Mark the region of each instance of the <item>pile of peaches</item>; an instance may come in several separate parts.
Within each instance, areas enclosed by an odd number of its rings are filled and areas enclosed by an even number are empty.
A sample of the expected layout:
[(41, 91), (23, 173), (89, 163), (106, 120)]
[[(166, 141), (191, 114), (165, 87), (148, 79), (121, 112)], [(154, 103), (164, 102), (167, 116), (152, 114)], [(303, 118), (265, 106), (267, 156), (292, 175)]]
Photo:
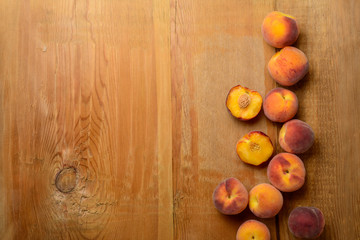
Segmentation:
[[(242, 120), (249, 120), (257, 116), (262, 107), (267, 118), (274, 122), (284, 123), (279, 132), (279, 144), (285, 152), (275, 155), (267, 165), (267, 176), (270, 183), (261, 183), (255, 186), (248, 192), (244, 185), (237, 178), (229, 178), (220, 183), (216, 188), (213, 194), (213, 201), (216, 208), (222, 213), (228, 215), (240, 214), (248, 205), (251, 212), (259, 218), (272, 218), (279, 213), (283, 205), (283, 197), (281, 192), (292, 192), (298, 190), (304, 185), (306, 172), (303, 162), (297, 155), (305, 152), (314, 144), (314, 133), (311, 127), (306, 123), (294, 118), (298, 110), (298, 99), (294, 92), (284, 88), (275, 88), (267, 94), (264, 101), (257, 91), (239, 85), (234, 87), (229, 91), (226, 101), (226, 105), (231, 114), (235, 117)], [(270, 45), (276, 48), (282, 48), (269, 60), (268, 69), (271, 76), (277, 83), (283, 86), (292, 86), (302, 79), (307, 74), (309, 67), (308, 59), (302, 51), (291, 46), (297, 39), (299, 35), (299, 29), (296, 19), (289, 15), (279, 12), (272, 12), (265, 17), (261, 30), (265, 41)], [(251, 131), (240, 139), (235, 148), (240, 159), (247, 164), (258, 166), (266, 162), (273, 156), (274, 148), (270, 138), (264, 133), (260, 131)], [(325, 223), (322, 212), (316, 207), (298, 207), (292, 210), (288, 219), (288, 226), (290, 231), (295, 237), (309, 239), (317, 238), (322, 233)], [(264, 240), (270, 239), (270, 232), (266, 225), (257, 220), (248, 220), (239, 227), (236, 237), (237, 240), (249, 239)]]

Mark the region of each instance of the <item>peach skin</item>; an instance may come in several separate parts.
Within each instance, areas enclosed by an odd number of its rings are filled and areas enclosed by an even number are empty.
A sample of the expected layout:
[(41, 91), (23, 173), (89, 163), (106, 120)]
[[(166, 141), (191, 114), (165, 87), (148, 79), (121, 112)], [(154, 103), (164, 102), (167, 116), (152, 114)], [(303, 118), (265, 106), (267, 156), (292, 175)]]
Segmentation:
[(292, 192), (297, 190), (301, 188), (305, 181), (305, 177), (306, 173), (304, 165), (301, 159), (295, 155), (290, 153), (280, 153), (273, 157), (268, 166), (267, 171), (267, 175), (270, 182), (273, 185), (278, 189), (283, 192)]
[(236, 240), (270, 240), (270, 232), (267, 226), (263, 223), (259, 221), (255, 220), (248, 220), (242, 224), (239, 228), (236, 235)]
[(246, 207), (248, 203), (248, 192), (242, 183), (238, 179), (234, 178), (228, 178), (219, 184), (216, 188), (213, 193), (213, 202), (217, 210), (222, 213), (226, 215), (234, 215), (238, 214), (243, 211)]
[(324, 217), (322, 213), (318, 208), (312, 207), (298, 207), (293, 209), (288, 219), (288, 226), (290, 231), (295, 237), (303, 239), (314, 239), (320, 236), (324, 229), (325, 225), (325, 221)]
[(306, 123), (300, 120), (294, 119), (285, 123), (280, 130), (279, 135), (279, 141), (280, 145), (285, 151), (296, 154), (300, 154), (306, 152), (313, 145), (314, 141), (314, 133), (311, 127)]
[(271, 185), (266, 183), (262, 183), (257, 185), (250, 190), (249, 197), (249, 208), (254, 215), (261, 218), (269, 218), (273, 217), (278, 214), (281, 209), (283, 205), (283, 197), (280, 191)]
[(291, 119), (296, 115), (298, 108), (298, 100), (296, 95), (292, 91), (282, 88), (275, 88), (268, 93), (265, 98), (263, 105), (264, 113), (266, 117), (270, 120), (274, 122), (285, 122)]
[(271, 141), (269, 137), (264, 133), (260, 131), (251, 131), (240, 139), (237, 143), (236, 148), (237, 153), (240, 159), (244, 162), (253, 165), (257, 166), (268, 160), (272, 156), (274, 149)]
[(286, 46), (292, 45), (297, 39), (300, 33), (298, 25), (296, 19), (292, 16), (276, 11), (275, 11), (268, 14), (263, 21), (261, 31), (265, 41), (270, 45), (276, 48), (282, 48)]
[(235, 117), (242, 120), (249, 120), (257, 116), (261, 109), (262, 105), (262, 97), (258, 92), (239, 85), (237, 85), (230, 90), (227, 96), (226, 105), (231, 114)]
[(294, 47), (285, 47), (278, 52), (274, 55), (273, 55), (268, 64), (268, 70), (272, 78), (281, 85), (286, 86), (291, 86), (295, 84), (299, 81), (304, 78), (304, 77), (308, 72), (309, 67), (309, 63), (307, 58), (305, 54), (300, 50)]

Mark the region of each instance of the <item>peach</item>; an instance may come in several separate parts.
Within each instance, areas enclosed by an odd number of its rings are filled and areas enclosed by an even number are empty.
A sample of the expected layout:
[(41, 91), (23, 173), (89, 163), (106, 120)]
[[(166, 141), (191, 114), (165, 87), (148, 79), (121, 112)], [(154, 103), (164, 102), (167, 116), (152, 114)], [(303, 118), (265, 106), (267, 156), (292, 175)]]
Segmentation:
[(274, 122), (285, 122), (291, 119), (296, 115), (298, 108), (298, 100), (296, 95), (292, 91), (282, 88), (275, 88), (268, 93), (265, 98), (263, 105), (264, 113), (266, 117), (270, 120)]
[(249, 208), (254, 215), (261, 218), (269, 218), (273, 217), (278, 214), (281, 209), (283, 205), (283, 197), (280, 191), (271, 185), (266, 183), (262, 183), (257, 185), (250, 190), (249, 197)]
[(248, 220), (242, 224), (239, 228), (236, 235), (236, 240), (270, 240), (270, 232), (267, 226), (263, 223), (259, 221), (255, 220)]
[(226, 105), (231, 114), (235, 117), (242, 120), (249, 120), (257, 116), (261, 109), (262, 105), (262, 97), (258, 92), (239, 85), (237, 85), (230, 90), (227, 96)]
[(309, 67), (309, 63), (307, 58), (305, 54), (300, 50), (294, 47), (285, 47), (274, 55), (273, 55), (268, 64), (268, 70), (272, 78), (281, 85), (286, 86), (291, 86), (295, 84), (303, 78), (308, 72)]
[(290, 231), (295, 237), (305, 239), (313, 239), (319, 237), (323, 231), (325, 225), (325, 221), (324, 217), (322, 213), (318, 208), (312, 207), (298, 207), (293, 209), (289, 217), (288, 222), (288, 226)]
[(267, 171), (267, 175), (270, 182), (273, 185), (278, 189), (283, 192), (291, 192), (295, 191), (299, 189), (304, 185), (306, 172), (304, 165), (301, 159), (295, 155), (290, 153), (280, 153), (273, 157), (268, 166)]
[(294, 119), (285, 123), (280, 130), (279, 135), (279, 142), (281, 147), (286, 151), (291, 153), (300, 154), (305, 152), (313, 145), (314, 141), (314, 133), (311, 127), (306, 123), (300, 120)]
[(236, 147), (237, 153), (240, 159), (244, 162), (253, 165), (257, 166), (266, 161), (272, 156), (274, 149), (271, 141), (269, 137), (264, 133), (260, 131), (251, 131), (240, 139), (237, 143)]
[(298, 25), (296, 20), (294, 17), (280, 12), (275, 11), (268, 14), (265, 18), (262, 25), (261, 30), (263, 36), (265, 41), (270, 45), (276, 48), (282, 48), (286, 46), (292, 45), (297, 39), (300, 33)]
[(243, 211), (246, 207), (248, 203), (248, 192), (242, 183), (238, 179), (234, 178), (228, 178), (219, 184), (216, 188), (213, 193), (213, 202), (217, 210), (224, 214), (229, 215), (233, 215), (238, 214)]

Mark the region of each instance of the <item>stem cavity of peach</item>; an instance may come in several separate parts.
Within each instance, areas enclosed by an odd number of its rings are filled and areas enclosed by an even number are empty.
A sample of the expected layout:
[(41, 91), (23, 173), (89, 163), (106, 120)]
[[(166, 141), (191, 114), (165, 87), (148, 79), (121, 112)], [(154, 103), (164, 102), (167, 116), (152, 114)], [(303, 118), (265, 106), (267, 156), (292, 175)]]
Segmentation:
[(250, 99), (251, 101), (249, 94), (242, 94), (238, 99), (238, 103), (240, 108), (242, 108), (242, 109), (247, 107), (250, 103)]

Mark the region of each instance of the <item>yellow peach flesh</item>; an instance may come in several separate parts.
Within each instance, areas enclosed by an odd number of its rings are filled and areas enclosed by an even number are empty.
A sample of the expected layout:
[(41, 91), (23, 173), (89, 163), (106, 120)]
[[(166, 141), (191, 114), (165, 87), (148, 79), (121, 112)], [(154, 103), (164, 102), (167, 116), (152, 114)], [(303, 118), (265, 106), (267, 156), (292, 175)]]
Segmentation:
[(238, 86), (231, 89), (228, 95), (226, 103), (227, 107), (230, 111), (232, 115), (236, 117), (244, 120), (248, 120), (254, 118), (260, 112), (262, 105), (262, 98), (260, 94), (255, 91), (246, 88), (244, 87)]
[(253, 131), (246, 135), (238, 141), (237, 146), (237, 152), (240, 159), (246, 163), (254, 165), (259, 165), (264, 162), (268, 160), (271, 156), (274, 150), (271, 141), (268, 136), (263, 133), (257, 131)]

